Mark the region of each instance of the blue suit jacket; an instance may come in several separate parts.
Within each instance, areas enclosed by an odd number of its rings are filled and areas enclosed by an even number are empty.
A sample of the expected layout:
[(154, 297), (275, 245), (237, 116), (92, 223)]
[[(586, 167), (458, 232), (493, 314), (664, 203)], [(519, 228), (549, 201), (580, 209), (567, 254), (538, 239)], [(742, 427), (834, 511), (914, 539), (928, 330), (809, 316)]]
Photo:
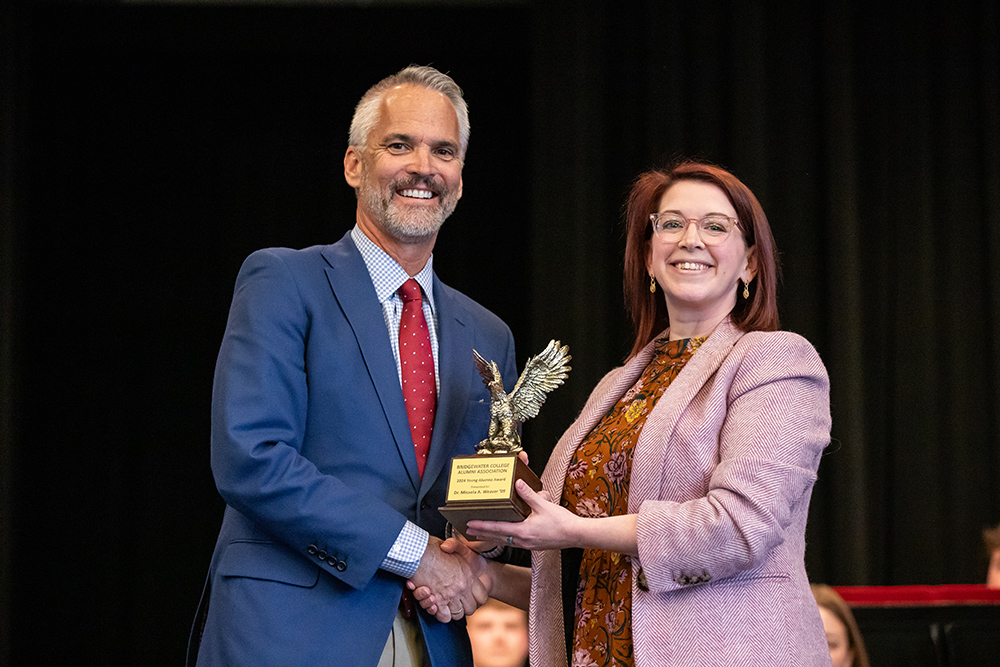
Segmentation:
[[(497, 362), (510, 386), (516, 380), (513, 338), (507, 326), (491, 312), (433, 278), (438, 325), (440, 390), (432, 441), (423, 479), (419, 475), (397, 371), (381, 308), (363, 260), (348, 234), (336, 244), (299, 250), (269, 249), (252, 253), (240, 271), (216, 370), (213, 398), (211, 464), (218, 488), (227, 505), (192, 643), (201, 665), (375, 665), (388, 636), (405, 581), (378, 568), (407, 519), (442, 537), (445, 522), (436, 508), (443, 505), (451, 457), (472, 452), (489, 425), (489, 393), (475, 370), (472, 349)], [(464, 623), (441, 624), (421, 612), (421, 623), (433, 665), (472, 664)]]

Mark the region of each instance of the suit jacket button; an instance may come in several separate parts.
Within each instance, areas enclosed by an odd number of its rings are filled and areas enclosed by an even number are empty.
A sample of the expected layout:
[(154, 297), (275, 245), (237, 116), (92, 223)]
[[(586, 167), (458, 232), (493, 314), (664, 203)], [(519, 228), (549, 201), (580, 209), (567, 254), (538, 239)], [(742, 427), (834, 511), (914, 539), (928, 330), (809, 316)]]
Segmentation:
[(314, 544), (312, 544), (307, 547), (307, 553), (310, 555), (315, 556), (318, 551), (318, 547)]
[(346, 562), (341, 560), (341, 561), (337, 562), (335, 566), (335, 567), (339, 572), (343, 572), (347, 569), (347, 565)]
[(326, 560), (328, 555), (326, 551), (324, 550), (320, 550), (315, 554), (319, 560), (324, 561)]
[(640, 567), (638, 571), (638, 580), (637, 584), (640, 589), (644, 591), (649, 591), (649, 587), (648, 582), (644, 573), (644, 570)]
[(426, 498), (422, 500), (420, 505), (421, 509), (426, 509), (429, 505), (429, 504)]
[(331, 556), (326, 559), (326, 563), (330, 565), (335, 567), (337, 565), (338, 561), (336, 558)]

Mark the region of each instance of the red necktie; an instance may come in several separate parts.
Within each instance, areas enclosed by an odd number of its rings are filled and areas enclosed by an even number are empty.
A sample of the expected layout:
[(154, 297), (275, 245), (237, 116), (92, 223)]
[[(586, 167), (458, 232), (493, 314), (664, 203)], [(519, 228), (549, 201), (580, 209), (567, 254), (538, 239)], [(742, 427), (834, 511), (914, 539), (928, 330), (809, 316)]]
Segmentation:
[(433, 357), (429, 332), (422, 308), (421, 287), (412, 277), (404, 283), (398, 292), (403, 302), (399, 335), (399, 349), (403, 394), (420, 475), (423, 475), (432, 434), (436, 402), (436, 387)]

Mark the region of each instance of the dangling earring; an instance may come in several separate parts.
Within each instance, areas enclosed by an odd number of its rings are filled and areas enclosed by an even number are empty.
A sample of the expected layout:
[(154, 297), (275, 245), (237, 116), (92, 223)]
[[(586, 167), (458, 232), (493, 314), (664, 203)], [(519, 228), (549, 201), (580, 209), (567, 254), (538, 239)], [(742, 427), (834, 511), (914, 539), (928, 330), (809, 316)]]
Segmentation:
[(745, 299), (749, 299), (750, 294), (749, 289), (749, 282), (745, 281), (744, 282), (744, 288), (742, 293), (744, 298)]
[(650, 293), (655, 293), (656, 291), (656, 283), (654, 278), (652, 274), (650, 274), (650, 282), (649, 289)]

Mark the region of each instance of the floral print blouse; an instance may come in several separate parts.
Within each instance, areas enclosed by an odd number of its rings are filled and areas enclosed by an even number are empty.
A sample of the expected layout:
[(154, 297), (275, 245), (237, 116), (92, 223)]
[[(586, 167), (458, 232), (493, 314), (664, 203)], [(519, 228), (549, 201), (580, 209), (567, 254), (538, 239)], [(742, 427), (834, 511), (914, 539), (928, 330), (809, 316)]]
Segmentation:
[[(646, 419), (656, 402), (705, 339), (693, 338), (671, 341), (663, 337), (655, 342), (655, 354), (637, 382), (627, 391), (581, 443), (570, 462), (564, 487), (562, 505), (582, 517), (598, 517), (625, 515), (628, 510), (628, 492), (633, 450)], [(634, 666), (631, 626), (631, 559), (627, 555), (596, 549), (584, 549), (576, 592), (571, 667)]]

